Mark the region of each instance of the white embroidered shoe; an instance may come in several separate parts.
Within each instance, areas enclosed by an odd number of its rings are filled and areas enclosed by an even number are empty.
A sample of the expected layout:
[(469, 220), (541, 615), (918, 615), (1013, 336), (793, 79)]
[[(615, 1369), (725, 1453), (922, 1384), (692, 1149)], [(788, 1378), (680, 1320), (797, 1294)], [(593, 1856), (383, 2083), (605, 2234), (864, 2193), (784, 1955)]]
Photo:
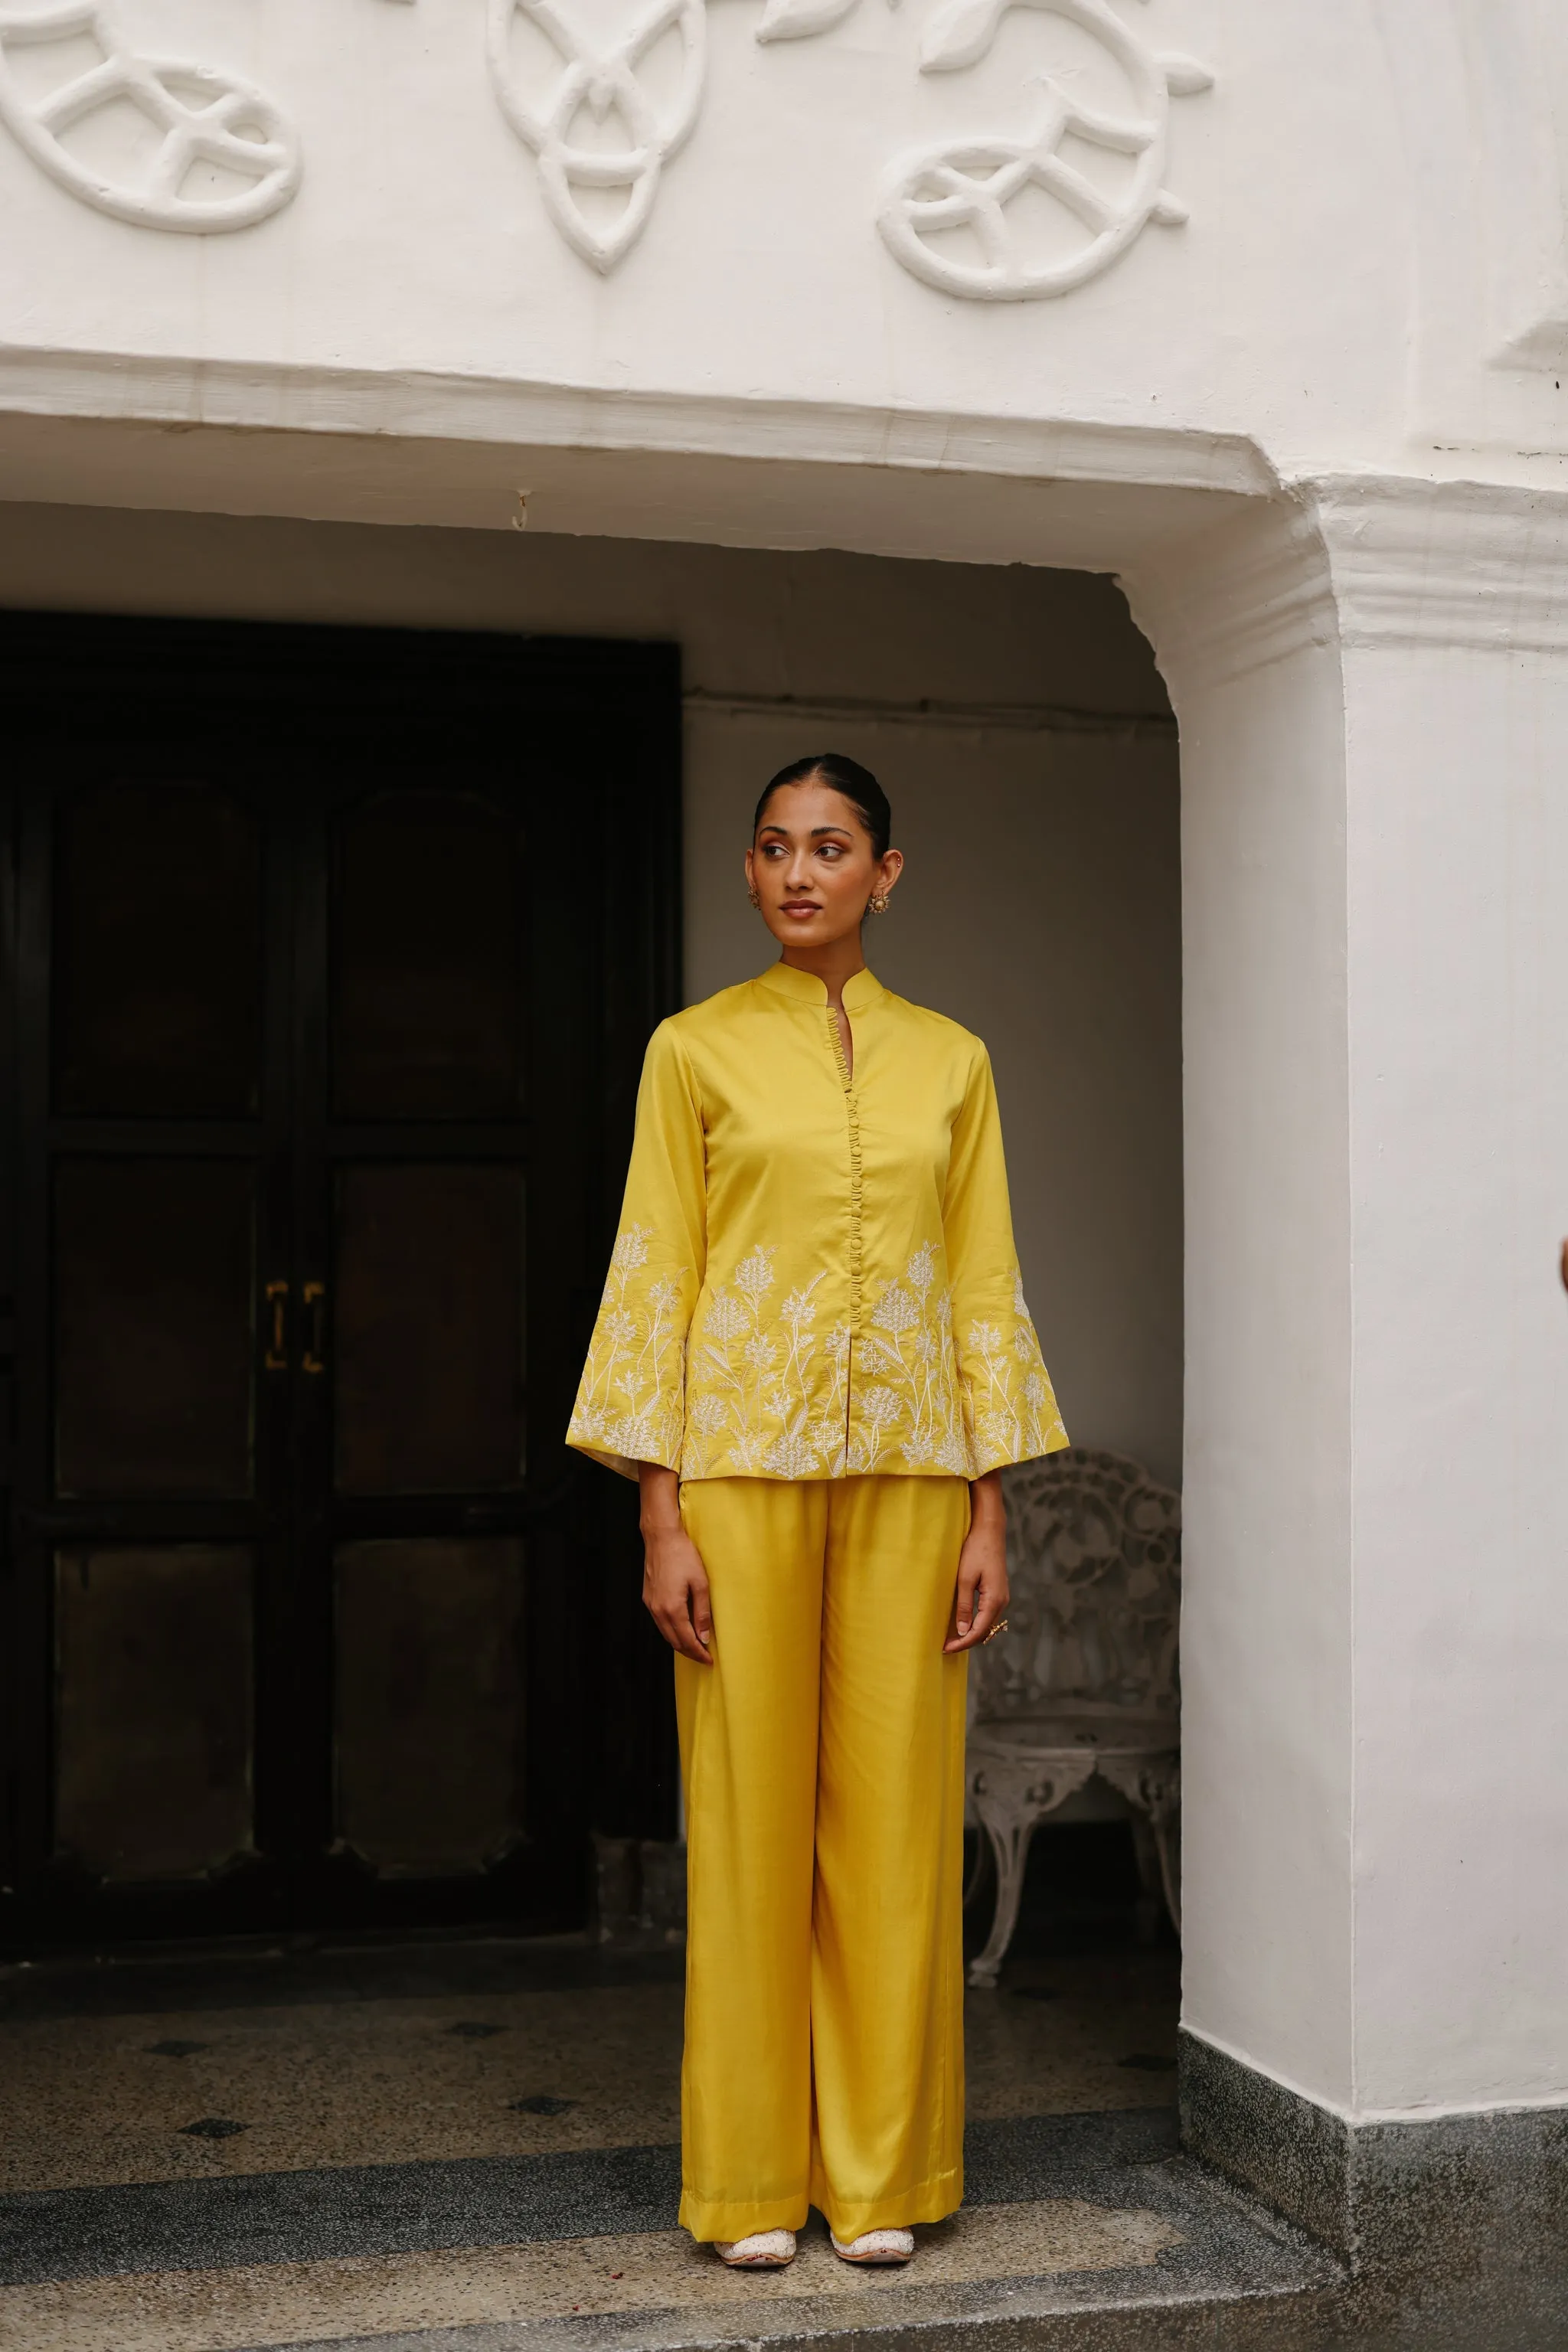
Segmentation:
[(785, 2228), (749, 2235), (737, 2242), (715, 2242), (715, 2252), (725, 2264), (731, 2267), (761, 2269), (775, 2269), (786, 2266), (795, 2258), (796, 2243), (795, 2232)]
[(844, 2261), (856, 2263), (886, 2265), (900, 2264), (911, 2260), (914, 2251), (912, 2232), (906, 2229), (881, 2229), (864, 2233), (848, 2243), (842, 2242), (835, 2233), (830, 2233), (834, 2251)]

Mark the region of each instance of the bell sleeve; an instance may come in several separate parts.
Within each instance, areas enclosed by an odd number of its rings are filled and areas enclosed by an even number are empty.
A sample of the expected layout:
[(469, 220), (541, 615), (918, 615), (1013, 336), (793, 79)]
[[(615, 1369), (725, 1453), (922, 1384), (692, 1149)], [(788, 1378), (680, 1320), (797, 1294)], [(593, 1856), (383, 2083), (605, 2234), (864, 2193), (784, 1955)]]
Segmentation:
[(972, 1476), (1065, 1448), (1068, 1444), (1023, 1291), (1014, 1241), (1000, 1120), (989, 1056), (979, 1046), (954, 1128), (943, 1204), (943, 1226), (952, 1303), (952, 1329)]
[(699, 1090), (686, 1051), (669, 1021), (655, 1031), (647, 1051), (637, 1100), (633, 1147), (617, 1237), (567, 1434), (567, 1444), (633, 1479), (642, 1461), (679, 1469), (684, 1435), (686, 1339), (704, 1271), (706, 1249), (705, 1143)]

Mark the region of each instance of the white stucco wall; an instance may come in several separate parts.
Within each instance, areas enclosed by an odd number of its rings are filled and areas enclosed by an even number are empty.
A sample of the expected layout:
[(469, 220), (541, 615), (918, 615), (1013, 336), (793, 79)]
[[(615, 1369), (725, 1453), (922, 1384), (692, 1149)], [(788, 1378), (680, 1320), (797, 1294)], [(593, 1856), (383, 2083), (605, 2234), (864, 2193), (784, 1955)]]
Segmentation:
[[(644, 154), (666, 149), (638, 237), (601, 269), (569, 243), (533, 152), (563, 73), (525, 5), (511, 64), (491, 78), (479, 0), (104, 0), (101, 26), (130, 58), (184, 58), (261, 86), (280, 145), (279, 207), (248, 226), (182, 235), (179, 200), (152, 200), (122, 114), (51, 137), (38, 110), (79, 61), (11, 44), (0, 83), (0, 403), (16, 415), (223, 423), (277, 433), (394, 436), (483, 453), (443, 494), (501, 528), (526, 487), (509, 453), (588, 445), (810, 450), (802, 408), (828, 408), (864, 455), (941, 470), (984, 449), (973, 421), (1060, 427), (1055, 467), (1037, 429), (1040, 470), (1082, 470), (1090, 446), (1115, 473), (1240, 482), (1258, 462), (1285, 480), (1324, 467), (1552, 479), (1568, 447), (1568, 266), (1563, 249), (1568, 34), (1531, 0), (1060, 0), (1051, 8), (785, 0), (670, 12), (707, 53), (679, 97), (670, 55), (645, 59)], [(1068, 100), (1131, 122), (1149, 165), (1072, 141), (1068, 156), (1109, 205), (1105, 268), (1094, 265), (1093, 227), (1025, 194), (1003, 240), (1004, 272), (1085, 262), (1072, 291), (989, 300), (969, 230), (931, 240), (950, 283), (922, 282), (878, 230), (910, 158), (976, 142), (1029, 142), (1050, 110), (1042, 75)], [(262, 485), (263, 452), (239, 438), (224, 453), (229, 500), (291, 497), (314, 512), (395, 510), (400, 498), (440, 501), (432, 468), (358, 477), (291, 444), (289, 487)], [(616, 63), (631, 14), (622, 0), (575, 0), (566, 47)], [(56, 444), (13, 430), (0, 457), (14, 493)], [(160, 438), (174, 485), (204, 460)], [(110, 496), (138, 498), (130, 444)], [(233, 193), (198, 166), (188, 197)], [(592, 236), (619, 199), (584, 198)], [(618, 134), (578, 125), (572, 136), (603, 151)]]
[(1006, 1120), (1018, 1241), (1029, 1294), (1075, 1437), (1129, 1452), (1173, 1484), (1181, 1478), (1181, 952), (1176, 747), (1152, 658), (1110, 583), (1079, 574), (470, 532), (392, 530), (15, 507), (0, 509), (0, 604), (666, 637), (681, 645), (687, 689), (686, 989), (695, 998), (758, 970), (773, 952), (745, 897), (739, 865), (761, 783), (802, 751), (841, 747), (870, 765), (890, 793), (910, 867), (890, 915), (868, 933), (868, 950), (889, 984), (968, 1024), (991, 1045)]
[(1184, 2013), (1189, 2028), (1352, 2118), (1568, 2102), (1568, 1880), (1554, 1863), (1568, 1821), (1568, 1617), (1562, 1567), (1568, 1551), (1568, 1314), (1556, 1264), (1568, 1217), (1568, 936), (1556, 904), (1568, 858), (1568, 500), (1353, 479), (1243, 521), (1143, 575), (1132, 605), (1160, 643), (1183, 732), (1188, 1306), (1184, 1684)]
[(1185, 1128), (1188, 1210), (1187, 1505), (1184, 1546), (1184, 2021), (1237, 2055), (1347, 2113), (1354, 2105), (1352, 1323), (1343, 761), (1339, 663), (1332, 643), (1293, 645), (1282, 659), (1215, 658), (1201, 634), (1205, 622), (1226, 634), (1268, 599), (1247, 571), (1212, 607), (1173, 583), (1179, 613), (1159, 608), (1182, 725)]
[(1363, 2111), (1568, 2099), (1568, 1874), (1560, 1866), (1568, 1790), (1568, 1306), (1554, 1276), (1568, 1218), (1568, 939), (1562, 885), (1568, 869), (1568, 663), (1536, 652), (1471, 646), (1349, 657), (1350, 973), (1358, 1016), (1350, 1065), (1355, 1319), (1356, 1505), (1354, 1524), (1356, 2100)]

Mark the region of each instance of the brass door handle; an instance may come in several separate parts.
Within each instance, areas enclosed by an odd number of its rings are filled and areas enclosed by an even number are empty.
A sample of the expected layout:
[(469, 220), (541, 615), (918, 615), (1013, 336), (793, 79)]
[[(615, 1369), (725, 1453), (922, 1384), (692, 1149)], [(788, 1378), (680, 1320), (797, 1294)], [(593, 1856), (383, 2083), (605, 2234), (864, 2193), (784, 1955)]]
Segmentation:
[(270, 1335), (264, 1359), (265, 1368), (271, 1370), (286, 1370), (288, 1367), (287, 1348), (287, 1305), (289, 1285), (286, 1280), (273, 1280), (265, 1285), (265, 1297), (270, 1316)]
[(320, 1281), (307, 1281), (302, 1286), (302, 1301), (310, 1318), (310, 1334), (301, 1360), (301, 1369), (306, 1374), (318, 1375), (324, 1373), (324, 1306), (327, 1286)]

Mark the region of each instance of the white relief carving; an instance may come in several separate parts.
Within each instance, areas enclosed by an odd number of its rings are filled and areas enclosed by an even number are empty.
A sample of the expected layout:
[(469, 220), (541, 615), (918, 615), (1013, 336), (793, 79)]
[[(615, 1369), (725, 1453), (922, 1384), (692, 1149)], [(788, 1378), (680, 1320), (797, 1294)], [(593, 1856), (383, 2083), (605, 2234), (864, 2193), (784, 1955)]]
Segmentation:
[[(650, 215), (663, 164), (690, 135), (702, 103), (706, 66), (706, 0), (656, 0), (617, 41), (595, 40), (573, 20), (557, 0), (489, 0), (489, 50), (492, 80), (504, 112), (516, 131), (539, 157), (545, 203), (562, 232), (578, 253), (602, 272), (609, 270), (640, 236)], [(859, 0), (767, 0), (753, 37), (759, 44), (818, 36), (849, 16)], [(520, 14), (540, 26), (559, 52), (565, 69), (542, 110), (525, 97), (510, 52), (511, 26)], [(662, 115), (636, 77), (637, 64), (672, 26), (682, 41), (679, 89)], [(608, 151), (574, 144), (569, 137), (574, 118), (584, 105), (596, 124), (615, 110), (627, 128), (626, 144)], [(611, 225), (596, 225), (585, 216), (574, 191), (585, 187), (629, 189), (626, 209)]]
[[(573, 247), (599, 271), (607, 271), (635, 242), (647, 223), (664, 164), (694, 128), (702, 98), (706, 42), (705, 0), (649, 0), (620, 37), (595, 38), (555, 0), (489, 0), (489, 54), (492, 82), (507, 120), (538, 157), (542, 189), (552, 217)], [(521, 14), (543, 31), (561, 56), (563, 68), (542, 110), (525, 95), (511, 51), (512, 21)], [(682, 55), (675, 96), (660, 108), (637, 79), (637, 65), (671, 28), (679, 37)], [(626, 131), (626, 144), (600, 149), (573, 142), (573, 123), (584, 109), (596, 126), (616, 115)], [(588, 189), (626, 189), (625, 206), (615, 220), (597, 224), (584, 212), (576, 192)]]
[(777, 40), (812, 37), (833, 27), (851, 12), (859, 0), (768, 0), (753, 37), (758, 43), (764, 45)]
[[(1102, 0), (950, 0), (932, 18), (921, 44), (921, 72), (946, 72), (972, 66), (987, 53), (1008, 7), (1031, 5), (1078, 25), (1095, 37), (1121, 68), (1131, 92), (1133, 111), (1123, 119), (1089, 109), (1049, 76), (1041, 78), (1042, 114), (1030, 136), (981, 135), (924, 149), (895, 162), (884, 182), (877, 226), (893, 255), (910, 273), (943, 293), (992, 301), (1039, 299), (1066, 293), (1108, 268), (1152, 222), (1174, 226), (1187, 218), (1186, 208), (1165, 188), (1170, 98), (1212, 88), (1213, 75), (1189, 58), (1154, 53)], [(1005, 208), (1030, 183), (1045, 191), (1084, 224), (1090, 236), (1082, 248), (1062, 259), (1031, 265), (1017, 249)], [(1112, 198), (1058, 152), (1068, 135), (1138, 161), (1129, 187)], [(979, 261), (941, 252), (926, 239), (953, 227), (969, 229), (982, 248)]]
[[(1027, 137), (980, 136), (924, 149), (896, 163), (885, 179), (877, 226), (896, 259), (931, 287), (973, 299), (1014, 300), (1063, 294), (1108, 268), (1151, 222), (1176, 226), (1187, 210), (1165, 186), (1170, 98), (1212, 88), (1213, 75), (1191, 58), (1153, 51), (1101, 0), (944, 0), (921, 43), (921, 72), (948, 72), (973, 66), (989, 52), (1009, 7), (1031, 5), (1079, 25), (1104, 47), (1129, 83), (1133, 111), (1122, 118), (1087, 107), (1048, 75), (1039, 78), (1045, 113)], [(488, 55), (492, 83), (507, 121), (537, 157), (545, 206), (572, 247), (598, 271), (608, 272), (639, 237), (649, 220), (664, 165), (692, 133), (703, 100), (706, 67), (706, 0), (648, 0), (620, 35), (591, 34), (563, 0), (488, 0)], [(1065, 259), (1030, 265), (1016, 249), (1005, 207), (1031, 183), (1053, 196), (1090, 232), (1086, 245)], [(849, 15), (858, 0), (767, 0), (753, 37), (762, 45), (826, 33)], [(1068, 135), (1136, 161), (1131, 185), (1112, 197), (1059, 153)], [(543, 99), (531, 97), (511, 43), (520, 16), (544, 34), (562, 67)], [(639, 65), (672, 29), (680, 45), (675, 95), (658, 101), (637, 76)], [(972, 230), (982, 247), (979, 263), (938, 251), (926, 239), (954, 226)], [(595, 217), (581, 201), (586, 190), (626, 192), (614, 217)], [(583, 117), (597, 129), (616, 120), (625, 136), (598, 145), (574, 131)]]
[[(300, 182), (301, 156), (297, 132), (269, 97), (234, 73), (195, 62), (142, 57), (130, 45), (111, 0), (55, 0), (55, 5), (22, 8), (0, 0), (0, 118), (31, 157), (61, 185), (91, 207), (137, 226), (200, 234), (250, 226), (288, 204)], [(62, 143), (66, 135), (105, 107), (130, 102), (163, 137), (133, 179), (98, 169)], [(15, 52), (58, 43), (95, 46), (100, 58), (42, 95), (30, 94), (16, 75)], [(205, 163), (246, 184), (227, 193), (186, 193), (191, 175)]]

